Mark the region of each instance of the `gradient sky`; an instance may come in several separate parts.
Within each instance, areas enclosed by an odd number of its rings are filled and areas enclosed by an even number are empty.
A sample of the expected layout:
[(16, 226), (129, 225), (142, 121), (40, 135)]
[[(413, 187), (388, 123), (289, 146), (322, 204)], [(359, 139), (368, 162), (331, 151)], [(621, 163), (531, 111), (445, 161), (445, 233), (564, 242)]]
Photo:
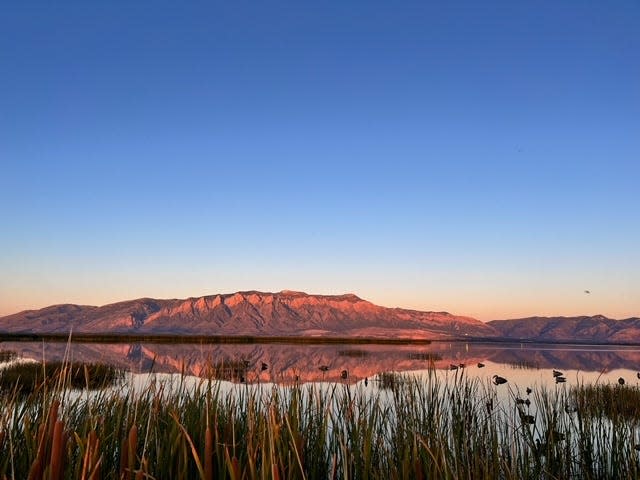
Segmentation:
[(556, 0), (531, 2), (332, 2), (319, 4), (299, 2), (88, 2), (4, 3), (0, 8), (0, 315), (56, 303), (103, 304), (136, 297), (177, 298), (252, 289), (271, 291), (293, 289), (316, 293), (353, 292), (378, 304), (467, 314), (484, 320), (542, 314), (602, 314), (620, 318), (640, 313), (640, 2), (593, 2)]

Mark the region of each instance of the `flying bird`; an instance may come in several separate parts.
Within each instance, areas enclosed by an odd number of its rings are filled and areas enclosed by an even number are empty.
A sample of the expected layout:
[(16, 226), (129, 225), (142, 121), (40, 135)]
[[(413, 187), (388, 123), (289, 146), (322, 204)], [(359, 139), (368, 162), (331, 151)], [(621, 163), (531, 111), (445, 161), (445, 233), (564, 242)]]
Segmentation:
[(590, 294), (591, 292), (588, 290), (584, 290), (585, 295), (586, 294)]

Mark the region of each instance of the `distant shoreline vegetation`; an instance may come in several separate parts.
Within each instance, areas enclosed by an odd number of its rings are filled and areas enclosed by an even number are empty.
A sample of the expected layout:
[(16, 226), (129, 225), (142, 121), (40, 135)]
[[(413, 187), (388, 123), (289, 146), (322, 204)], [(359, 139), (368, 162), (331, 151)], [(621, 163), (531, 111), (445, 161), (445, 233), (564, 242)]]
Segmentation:
[(384, 344), (401, 345), (420, 344), (424, 345), (432, 343), (434, 340), (398, 338), (330, 337), (260, 336), (214, 336), (167, 334), (138, 335), (126, 334), (58, 334), (44, 333), (40, 334), (22, 333), (0, 333), (0, 341), (35, 341), (44, 340), (54, 342), (66, 342), (70, 340), (74, 342), (99, 343), (139, 342), (162, 343), (179, 343), (244, 344), (284, 343), (297, 344)]
[(557, 346), (597, 346), (640, 347), (640, 342), (616, 342), (572, 341), (560, 340), (556, 341), (546, 340), (485, 337), (461, 337), (426, 339), (367, 337), (310, 336), (306, 337), (294, 336), (218, 335), (197, 335), (172, 333), (162, 334), (141, 334), (121, 333), (95, 334), (79, 333), (75, 334), (63, 333), (18, 333), (0, 332), (0, 342), (17, 341), (79, 342), (90, 343), (125, 343), (129, 342), (172, 343), (247, 344), (353, 344), (410, 345), (426, 345), (434, 343), (508, 344), (552, 345)]

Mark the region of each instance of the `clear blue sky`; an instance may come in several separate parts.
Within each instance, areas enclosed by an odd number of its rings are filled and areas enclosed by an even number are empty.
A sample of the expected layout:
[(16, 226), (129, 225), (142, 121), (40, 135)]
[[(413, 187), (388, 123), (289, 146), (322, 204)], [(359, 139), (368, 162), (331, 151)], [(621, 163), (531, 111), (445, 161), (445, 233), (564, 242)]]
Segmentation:
[(142, 296), (172, 298), (251, 289), (275, 291), (287, 288), (319, 293), (353, 292), (378, 304), (448, 311), (488, 319), (540, 314), (604, 314), (618, 318), (640, 313), (640, 3), (630, 0), (617, 2), (547, 1), (377, 3), (229, 2), (88, 2), (4, 3), (0, 9), (0, 315), (56, 303), (102, 304)]

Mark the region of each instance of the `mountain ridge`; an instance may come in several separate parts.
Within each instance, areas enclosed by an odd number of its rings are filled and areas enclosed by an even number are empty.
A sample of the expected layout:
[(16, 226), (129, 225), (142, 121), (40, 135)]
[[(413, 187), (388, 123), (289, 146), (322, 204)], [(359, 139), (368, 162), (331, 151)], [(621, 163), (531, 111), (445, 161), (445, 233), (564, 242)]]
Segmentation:
[(449, 313), (378, 306), (351, 293), (336, 295), (309, 294), (288, 289), (276, 293), (248, 290), (238, 292), (177, 299), (157, 299), (146, 297), (99, 306), (68, 304), (53, 305), (37, 310), (27, 310), (0, 318), (0, 334), (68, 334), (123, 335), (232, 336), (275, 337), (412, 339), (429, 340), (452, 339), (512, 340), (517, 341), (640, 344), (640, 318), (635, 317), (619, 320), (612, 319), (600, 314), (568, 317), (545, 317), (539, 316), (483, 322), (471, 317), (454, 315)]
[(586, 315), (578, 316), (563, 316), (549, 317), (535, 316), (515, 319), (501, 320), (494, 320), (487, 322), (505, 338), (516, 340), (543, 341), (561, 341), (615, 343), (640, 343), (640, 317), (631, 317), (624, 319), (612, 319), (600, 314), (590, 316)]
[(463, 337), (470, 334), (483, 337), (495, 335), (493, 328), (473, 318), (453, 315), (446, 312), (430, 312), (378, 306), (351, 293), (339, 295), (319, 295), (289, 290), (274, 293), (250, 290), (182, 299), (163, 299), (143, 298), (118, 302), (98, 307), (85, 305), (66, 304), (54, 305), (38, 310), (28, 310), (0, 318), (0, 333), (64, 333), (127, 334), (225, 335), (290, 336), (400, 338), (433, 339)]

